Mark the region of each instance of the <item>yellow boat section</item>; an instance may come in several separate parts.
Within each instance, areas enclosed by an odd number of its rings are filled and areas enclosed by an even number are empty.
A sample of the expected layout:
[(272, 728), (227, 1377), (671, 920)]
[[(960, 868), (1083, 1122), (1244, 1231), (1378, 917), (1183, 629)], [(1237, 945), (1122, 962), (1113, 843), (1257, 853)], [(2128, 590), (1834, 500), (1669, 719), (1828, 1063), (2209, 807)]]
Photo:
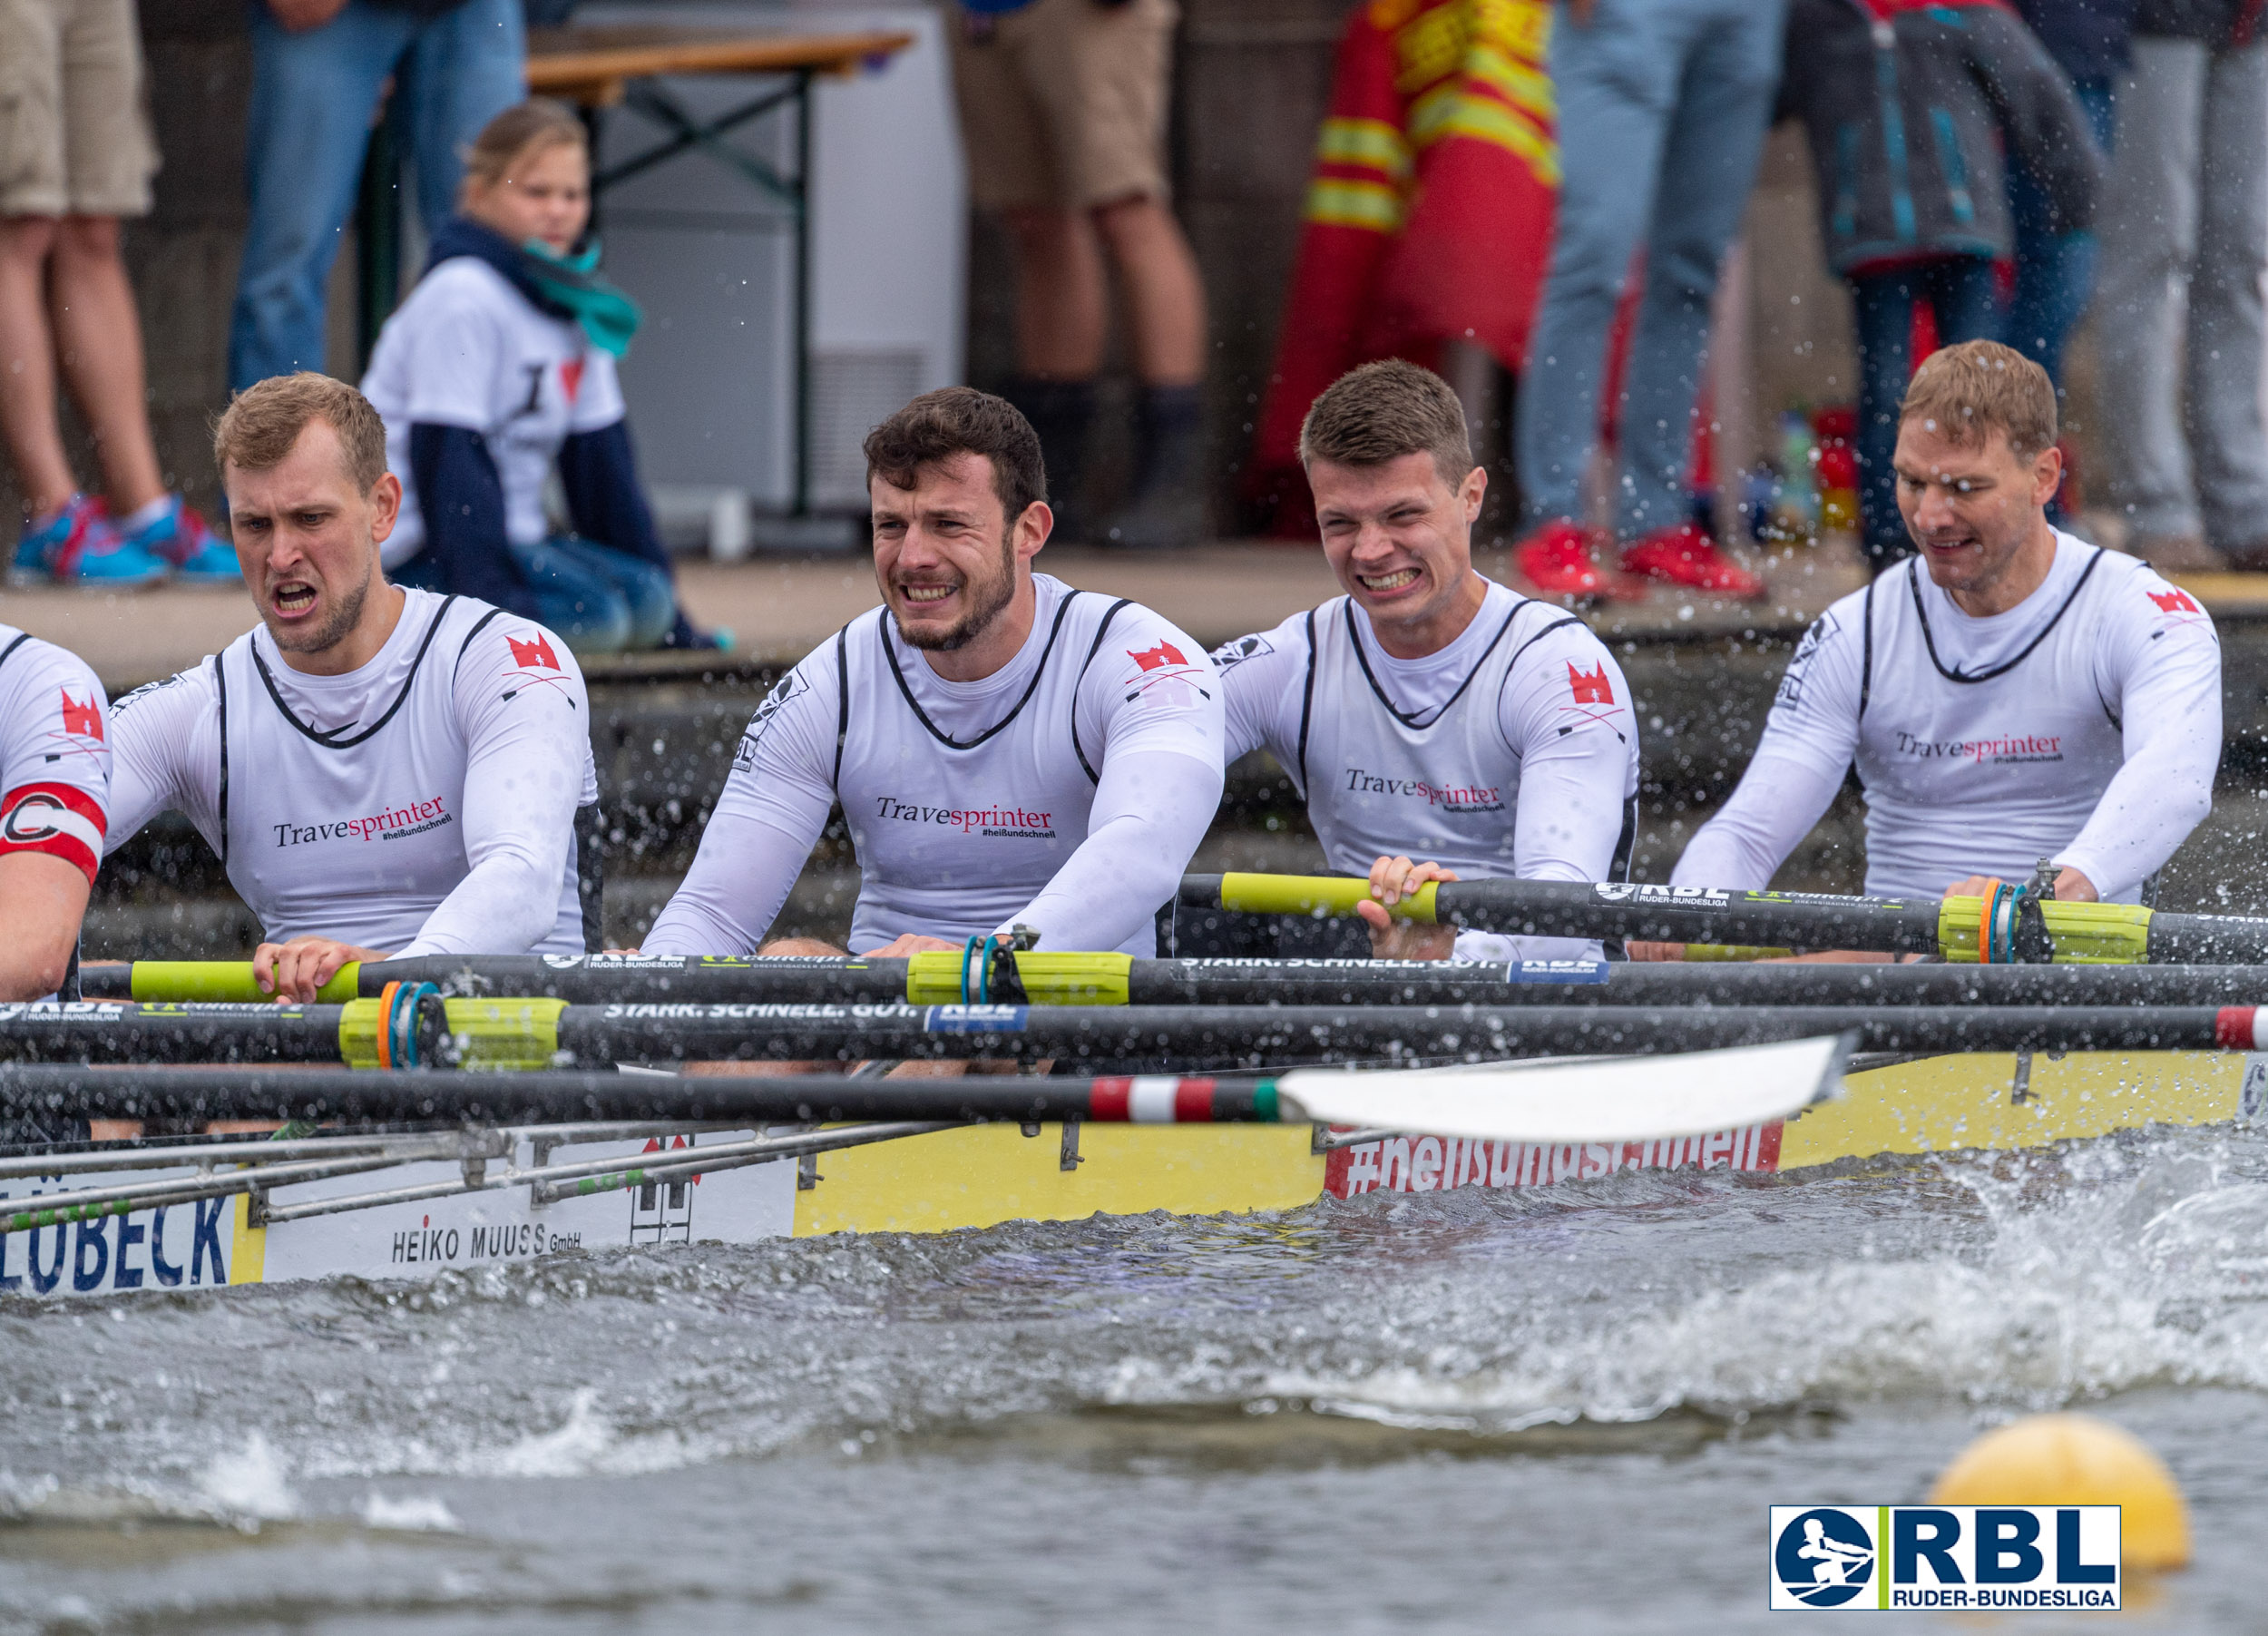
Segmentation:
[(1785, 1171), (1876, 1154), (2033, 1148), (2151, 1124), (2195, 1125), (2235, 1120), (2249, 1059), (2234, 1053), (2145, 1052), (2032, 1055), (2027, 1075), (2014, 1054), (1982, 1054), (1935, 1057), (1850, 1073), (1844, 1097), (1788, 1121), (1782, 1132), (1777, 1168)]
[(1147, 1125), (1081, 1122), (1076, 1128), (1078, 1162), (1066, 1171), (1063, 1126), (1047, 1122), (1031, 1138), (1012, 1123), (985, 1124), (819, 1154), (817, 1183), (797, 1193), (794, 1230), (797, 1237), (838, 1232), (929, 1232), (989, 1226), (1013, 1220), (1075, 1220), (1098, 1213), (1213, 1214), (1288, 1209), (1313, 1202), (1323, 1191), (1326, 1158), (1313, 1152), (1310, 1125)]

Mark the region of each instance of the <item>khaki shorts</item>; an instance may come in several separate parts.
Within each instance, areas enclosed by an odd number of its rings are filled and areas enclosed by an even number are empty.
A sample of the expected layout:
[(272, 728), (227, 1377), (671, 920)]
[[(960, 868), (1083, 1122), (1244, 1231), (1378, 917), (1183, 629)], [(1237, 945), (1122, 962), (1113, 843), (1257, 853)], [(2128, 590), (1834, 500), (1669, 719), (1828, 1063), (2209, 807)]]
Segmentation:
[(0, 215), (127, 217), (147, 214), (158, 157), (145, 107), (142, 62), (133, 0), (0, 0)]
[(1165, 199), (1168, 191), (1164, 162), (1164, 135), (1172, 34), (1179, 14), (1172, 0), (1131, 0), (1113, 7), (1090, 0), (1036, 0), (1021, 9), (992, 19), (955, 10), (949, 15), (956, 89), (973, 200), (985, 210), (1051, 207), (1081, 209), (1137, 198)]

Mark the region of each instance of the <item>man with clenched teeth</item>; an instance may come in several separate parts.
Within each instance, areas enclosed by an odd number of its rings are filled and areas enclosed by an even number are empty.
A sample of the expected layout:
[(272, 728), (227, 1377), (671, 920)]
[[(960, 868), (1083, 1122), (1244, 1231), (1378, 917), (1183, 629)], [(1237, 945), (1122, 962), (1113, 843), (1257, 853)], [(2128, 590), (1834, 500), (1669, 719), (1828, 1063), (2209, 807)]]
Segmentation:
[[(794, 668), (755, 712), (689, 876), (645, 938), (646, 954), (738, 955), (758, 948), (839, 800), (862, 872), (849, 947), (861, 954), (905, 955), (1024, 925), (1045, 950), (1157, 953), (1154, 913), (1168, 901), (1217, 808), (1222, 787), (1220, 684), (1202, 648), (1160, 615), (1130, 602), (1076, 590), (1031, 568), (1053, 525), (1038, 437), (1007, 401), (964, 387), (924, 394), (875, 429), (866, 441), (875, 567), (883, 606), (857, 619)], [(827, 954), (826, 945), (798, 938), (764, 945), (774, 954)]]
[(405, 955), (577, 953), (595, 945), (595, 824), (597, 791), (583, 681), (566, 643), (544, 627), (483, 602), (387, 583), (378, 554), (399, 514), (401, 485), (386, 469), (384, 424), (361, 393), (327, 377), (307, 373), (269, 378), (239, 395), (218, 424), (214, 441), (237, 555), (261, 622), (220, 653), (114, 706), (110, 851), (165, 808), (182, 811), (221, 858), (232, 885), (262, 923), (255, 970), (278, 1000), (308, 1001), (347, 962)]
[(1391, 359), (1362, 367), (1337, 380), (1311, 406), (1299, 441), (1328, 560), (1346, 594), (1215, 652), (1227, 697), (1228, 759), (1266, 747), (1295, 781), (1333, 869), (1370, 876), (1374, 901), (1360, 906), (1377, 957), (1444, 958), (1486, 959), (1596, 956), (1599, 945), (1571, 939), (1510, 937), (1392, 922), (1386, 909), (1427, 880), (1499, 877), (1594, 881), (1627, 878), (1637, 775), (1637, 739), (1626, 681), (1610, 653), (1579, 619), (1483, 578), (1471, 567), (1471, 530), (1485, 495), (1486, 472), (1474, 465), (1460, 400), (1436, 374)]
[[(1763, 888), (1855, 769), (1866, 800), (1866, 893), (1904, 898), (1984, 895), (1999, 883), (2026, 883), (2047, 858), (2059, 900), (2133, 902), (2209, 809), (2222, 743), (2221, 655), (2212, 622), (2195, 599), (2136, 558), (2099, 549), (2052, 527), (2045, 512), (2062, 478), (2056, 393), (2042, 367), (2000, 343), (1974, 340), (1935, 352), (1914, 375), (1901, 406), (1894, 458), (1898, 505), (1916, 554), (1828, 609), (1792, 655), (1756, 753), (1730, 799), (1696, 835), (1674, 870), (1675, 885)], [(1633, 958), (1676, 958), (1681, 945), (1632, 945)]]

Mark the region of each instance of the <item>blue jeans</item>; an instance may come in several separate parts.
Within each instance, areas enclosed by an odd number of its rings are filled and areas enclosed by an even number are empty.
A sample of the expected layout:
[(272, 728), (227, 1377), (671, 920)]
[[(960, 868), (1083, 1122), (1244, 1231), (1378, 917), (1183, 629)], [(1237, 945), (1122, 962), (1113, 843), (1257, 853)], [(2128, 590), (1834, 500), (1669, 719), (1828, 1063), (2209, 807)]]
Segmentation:
[[(2058, 229), (2046, 191), (2019, 163), (2009, 166), (2008, 190), (2015, 227), (2016, 283), (2006, 322), (2007, 342), (2043, 367), (2061, 394), (2065, 348), (2069, 333), (2084, 315), (2092, 296), (2098, 246), (2093, 231), (2062, 232)], [(2107, 154), (2113, 144), (2114, 121), (2111, 84), (2106, 80), (2073, 81), (2073, 88), (2098, 145)]]
[[(539, 622), (565, 640), (577, 654), (598, 654), (656, 647), (672, 627), (676, 614), (674, 589), (666, 566), (578, 538), (556, 536), (540, 544), (509, 546), (513, 561), (533, 594)], [(394, 583), (440, 592), (447, 589), (440, 565), (429, 550), (387, 573)]]
[(1584, 516), (1584, 480), (1598, 432), (1601, 384), (1615, 309), (1638, 244), (1647, 244), (1645, 279), (1623, 397), (1618, 524), (1626, 538), (1686, 520), (1686, 477), (1712, 295), (1724, 253), (1741, 222), (1755, 174), (1779, 74), (1786, 0), (1598, 0), (1588, 25), (1573, 25), (1563, 6), (1555, 12), (1549, 64), (1558, 99), (1563, 180), (1550, 267), (1518, 395), (1517, 466), (1531, 524)]
[(1857, 448), (1865, 552), (1877, 572), (1913, 549), (1898, 507), (1892, 460), (1897, 441), (1900, 409), (1913, 367), (1910, 330), (1916, 302), (1930, 303), (1941, 345), (2000, 338), (2000, 316), (1993, 264), (1983, 257), (1948, 257), (1878, 273), (1849, 276), (1855, 312), (1861, 379)]
[(524, 34), (520, 0), (474, 0), (429, 21), (364, 0), (351, 0), (332, 22), (298, 34), (283, 30), (264, 3), (249, 6), (254, 67), (246, 148), (249, 220), (230, 327), (228, 372), (232, 391), (278, 374), (325, 367), (326, 285), (355, 196), (382, 84), (394, 75), (416, 172), (418, 210), (429, 232), (452, 214), (461, 174), (460, 152), (491, 118), (524, 98)]

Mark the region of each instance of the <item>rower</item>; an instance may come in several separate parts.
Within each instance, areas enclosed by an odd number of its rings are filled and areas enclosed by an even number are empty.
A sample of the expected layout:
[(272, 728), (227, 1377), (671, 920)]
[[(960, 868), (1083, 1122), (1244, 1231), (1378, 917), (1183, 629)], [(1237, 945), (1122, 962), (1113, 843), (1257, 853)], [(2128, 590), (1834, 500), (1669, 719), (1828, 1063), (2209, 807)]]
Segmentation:
[(106, 731), (105, 693), (88, 666), (73, 653), (0, 623), (0, 1002), (77, 999), (76, 958), (81, 926), (108, 827), (112, 752)]
[[(1004, 399), (959, 387), (922, 395), (875, 429), (865, 442), (875, 573), (884, 605), (853, 622), (791, 670), (754, 713), (690, 871), (644, 940), (646, 954), (738, 955), (758, 947), (839, 798), (863, 876), (849, 944), (859, 952), (899, 956), (1026, 926), (1046, 950), (1156, 954), (1154, 912), (1169, 898), (1217, 808), (1222, 788), (1220, 684), (1201, 646), (1161, 616), (1129, 601), (1077, 590), (1031, 567), (1052, 526), (1038, 436)], [(817, 953), (826, 945), (797, 939), (771, 952)]]
[[(2044, 512), (2062, 476), (2055, 392), (2041, 367), (2005, 346), (1977, 340), (1934, 353), (1915, 375), (1903, 402), (1894, 459), (1899, 505), (1918, 554), (1835, 604), (1808, 631), (1788, 665), (1756, 754), (1725, 808), (1699, 830), (1673, 873), (1676, 885), (1761, 888), (1824, 811), (1853, 765), (1867, 798), (1867, 894), (1904, 898), (1983, 895), (1997, 882), (2022, 883), (2048, 858), (2058, 900), (2132, 902), (2210, 808), (2222, 725), (2220, 649), (2210, 619), (2195, 601), (2142, 561), (2092, 546), (2051, 526)], [(1633, 955), (1676, 958), (1681, 945), (1651, 945)]]
[(261, 622), (216, 657), (119, 700), (112, 848), (164, 808), (182, 811), (209, 843), (264, 929), (254, 965), (263, 990), (306, 1003), (345, 963), (429, 954), (580, 953), (595, 944), (596, 788), (583, 681), (565, 642), (543, 626), (477, 601), (389, 584), (378, 555), (398, 516), (402, 488), (386, 466), (385, 426), (357, 390), (323, 375), (303, 373), (266, 380), (237, 396), (217, 426), (214, 445), (238, 554)]
[(1325, 555), (1346, 594), (1216, 651), (1227, 700), (1228, 759), (1266, 747), (1293, 779), (1333, 869), (1370, 876), (1374, 901), (1360, 904), (1376, 957), (1448, 958), (1490, 959), (1598, 957), (1595, 941), (1508, 936), (1391, 921), (1385, 908), (1428, 880), (1510, 877), (1595, 882), (1628, 877), (1639, 753), (1627, 682), (1610, 652), (1579, 619), (1481, 577), (1471, 566), (1471, 532), (1485, 495), (1488, 475), (1473, 462), (1461, 404), (1441, 377), (1404, 361), (1370, 363), (1339, 378), (1313, 404), (1298, 447), (1315, 498)]

